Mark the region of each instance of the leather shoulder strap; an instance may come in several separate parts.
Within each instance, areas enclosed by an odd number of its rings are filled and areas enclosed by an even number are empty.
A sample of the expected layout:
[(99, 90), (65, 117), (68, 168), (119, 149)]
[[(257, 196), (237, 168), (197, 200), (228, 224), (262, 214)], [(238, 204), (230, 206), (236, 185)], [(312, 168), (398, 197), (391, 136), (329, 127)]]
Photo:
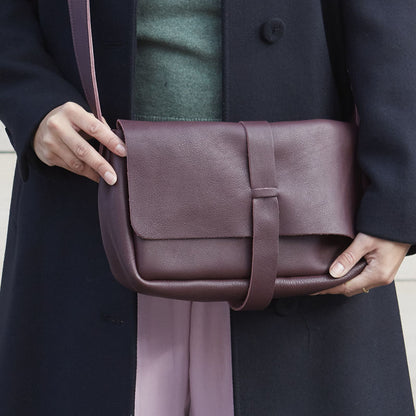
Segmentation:
[(90, 0), (68, 0), (68, 7), (70, 19), (73, 43), (76, 60), (81, 81), (87, 101), (95, 116), (99, 119), (103, 121), (101, 110), (95, 70), (93, 45), (91, 24), (90, 5)]

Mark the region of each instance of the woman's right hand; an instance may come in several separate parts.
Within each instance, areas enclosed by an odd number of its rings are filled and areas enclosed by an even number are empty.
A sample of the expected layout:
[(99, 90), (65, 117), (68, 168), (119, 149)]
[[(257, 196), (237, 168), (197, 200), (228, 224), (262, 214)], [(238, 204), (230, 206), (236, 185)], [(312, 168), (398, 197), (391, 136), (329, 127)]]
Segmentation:
[(33, 147), (38, 158), (48, 166), (58, 166), (98, 182), (101, 176), (109, 185), (115, 184), (117, 180), (116, 173), (112, 167), (88, 142), (80, 133), (81, 131), (95, 138), (112, 152), (122, 157), (126, 156), (126, 149), (124, 143), (111, 129), (108, 124), (100, 121), (93, 114), (88, 112), (81, 106), (73, 102), (67, 102), (49, 112), (40, 123), (33, 140)]

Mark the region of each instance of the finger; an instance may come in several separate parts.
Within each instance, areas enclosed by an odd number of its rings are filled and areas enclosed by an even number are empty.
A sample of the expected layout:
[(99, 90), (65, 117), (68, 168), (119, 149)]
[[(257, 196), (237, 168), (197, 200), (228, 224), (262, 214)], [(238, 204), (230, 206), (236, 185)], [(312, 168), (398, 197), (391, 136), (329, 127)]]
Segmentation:
[(354, 265), (358, 263), (358, 261), (373, 249), (372, 241), (371, 237), (363, 234), (359, 233), (355, 238), (351, 244), (336, 258), (330, 267), (329, 271), (332, 277), (337, 278), (344, 276), (348, 272), (349, 272)]
[(85, 169), (87, 165), (82, 161), (78, 158), (75, 155), (60, 138), (60, 142), (54, 146), (54, 152), (57, 157), (67, 166), (69, 170), (73, 172), (81, 175)]
[[(98, 183), (100, 179), (100, 176), (94, 171), (91, 168), (87, 167), (84, 171), (81, 176), (83, 176), (94, 181)], [(64, 162), (64, 160), (59, 157), (60, 156), (55, 155), (55, 161), (54, 166), (56, 166), (77, 174), (79, 174), (78, 173), (71, 169), (71, 167)]]
[(98, 183), (100, 177), (92, 168), (76, 157), (72, 151), (67, 147), (65, 143), (61, 142), (59, 149), (59, 154), (55, 153), (56, 157), (56, 161), (59, 161), (63, 164), (58, 165), (70, 171), (79, 175), (84, 176)]
[(125, 145), (121, 139), (113, 132), (106, 122), (102, 122), (96, 118), (93, 114), (88, 112), (80, 106), (74, 103), (68, 103), (64, 110), (73, 127), (77, 130), (81, 130), (90, 136), (95, 138), (112, 152), (122, 157), (126, 156), (127, 153)]
[[(90, 167), (96, 172), (110, 185), (114, 185), (117, 181), (117, 177), (115, 172), (111, 165), (85, 140), (75, 131), (69, 127), (62, 126), (62, 130), (65, 132), (60, 137), (63, 143), (74, 153), (75, 157), (83, 162)], [(61, 157), (61, 154), (59, 150), (58, 156)]]
[(321, 295), (329, 294), (334, 295), (343, 295), (349, 297), (365, 293), (364, 289), (369, 290), (379, 286), (385, 285), (387, 282), (384, 276), (383, 272), (379, 267), (375, 267), (369, 263), (359, 275), (352, 279), (340, 285), (330, 289), (319, 292), (318, 294)]
[(357, 278), (351, 280), (345, 284), (344, 291), (343, 295), (350, 297), (360, 294), (366, 293), (365, 290), (369, 290), (386, 284), (380, 276), (380, 272), (375, 268), (373, 268), (369, 264)]

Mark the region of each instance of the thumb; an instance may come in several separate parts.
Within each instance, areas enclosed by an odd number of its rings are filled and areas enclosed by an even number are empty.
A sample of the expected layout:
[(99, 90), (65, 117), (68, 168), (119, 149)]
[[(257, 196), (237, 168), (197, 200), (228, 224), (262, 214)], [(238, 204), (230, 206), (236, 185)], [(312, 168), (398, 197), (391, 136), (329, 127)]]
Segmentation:
[(334, 261), (330, 267), (329, 271), (332, 277), (337, 278), (341, 277), (348, 273), (354, 265), (358, 263), (358, 261), (370, 251), (371, 247), (371, 237), (363, 234), (359, 233), (352, 242)]

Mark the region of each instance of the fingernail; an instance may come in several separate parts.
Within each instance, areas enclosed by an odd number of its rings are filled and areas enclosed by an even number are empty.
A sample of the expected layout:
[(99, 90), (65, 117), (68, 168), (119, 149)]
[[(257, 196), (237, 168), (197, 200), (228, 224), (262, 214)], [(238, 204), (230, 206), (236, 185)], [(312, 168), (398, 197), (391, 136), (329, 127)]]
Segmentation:
[(117, 179), (115, 175), (110, 172), (106, 171), (108, 172), (105, 172), (104, 177), (105, 181), (110, 185), (114, 185), (116, 183)]
[(331, 275), (336, 278), (341, 277), (345, 268), (344, 267), (342, 264), (337, 262), (334, 266), (331, 267), (330, 272)]
[(124, 145), (120, 144), (118, 144), (115, 149), (117, 153), (121, 156), (126, 156), (127, 154), (126, 147)]

